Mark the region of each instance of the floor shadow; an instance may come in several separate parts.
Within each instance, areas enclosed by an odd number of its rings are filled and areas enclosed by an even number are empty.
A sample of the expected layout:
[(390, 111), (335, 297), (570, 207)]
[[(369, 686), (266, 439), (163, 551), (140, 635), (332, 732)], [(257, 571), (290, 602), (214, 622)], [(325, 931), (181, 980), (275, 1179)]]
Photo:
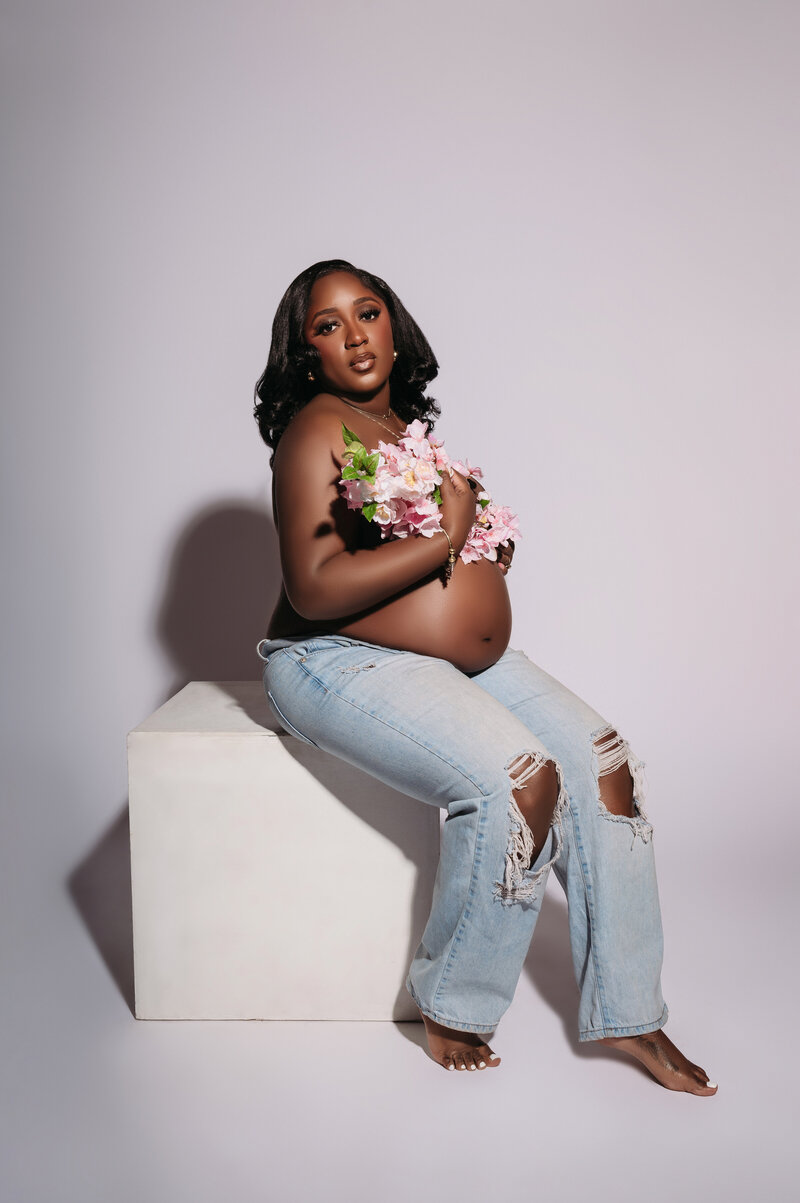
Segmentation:
[(134, 1015), (134, 985), (130, 852), (128, 809), (126, 804), (89, 853), (68, 877), (67, 886), (69, 894), (88, 930), (109, 972), (130, 1010)]
[(425, 1027), (420, 1016), (417, 1021), (409, 1021), (395, 1020), (394, 1025), (397, 1032), (402, 1038), (415, 1045), (432, 1061), (433, 1061), (428, 1045)]
[(579, 998), (571, 959), (567, 908), (565, 902), (553, 893), (551, 881), (546, 891), (524, 967), (524, 971), (532, 982), (538, 994), (559, 1017), (567, 1040), (574, 1052), (578, 1053), (580, 1046), (577, 1036)]
[[(539, 995), (559, 1017), (567, 1041), (575, 1055), (584, 1055), (585, 1047), (577, 1038), (578, 996), (572, 965), (569, 941), (568, 914), (565, 902), (554, 893), (551, 883), (547, 890), (537, 922), (533, 938), (523, 969)], [(427, 1044), (423, 1026), (418, 1032), (402, 1031), (404, 1025), (398, 1024), (398, 1030), (407, 1038), (427, 1051)]]
[[(595, 1041), (579, 1041), (578, 1036), (578, 1017), (579, 995), (574, 973), (570, 948), (568, 907), (553, 877), (549, 881), (524, 968), (538, 994), (558, 1016), (561, 1022), (566, 1040), (576, 1057), (617, 1061), (623, 1054)], [(647, 1071), (632, 1061), (647, 1077)]]

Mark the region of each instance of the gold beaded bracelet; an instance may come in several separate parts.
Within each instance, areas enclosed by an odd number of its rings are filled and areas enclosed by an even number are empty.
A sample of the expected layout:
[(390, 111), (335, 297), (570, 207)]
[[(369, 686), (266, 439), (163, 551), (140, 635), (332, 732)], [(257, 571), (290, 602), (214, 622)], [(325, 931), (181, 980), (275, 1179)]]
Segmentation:
[(440, 529), (447, 539), (449, 546), (448, 559), (444, 567), (446, 580), (450, 580), (457, 557), (452, 542), (448, 533), (442, 526)]

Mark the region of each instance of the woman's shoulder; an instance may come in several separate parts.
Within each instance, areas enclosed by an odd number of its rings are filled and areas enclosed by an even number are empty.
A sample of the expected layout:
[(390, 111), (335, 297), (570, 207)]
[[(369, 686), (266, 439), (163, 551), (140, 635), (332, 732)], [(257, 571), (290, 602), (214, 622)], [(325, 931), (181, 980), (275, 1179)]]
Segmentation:
[(282, 435), (275, 452), (275, 460), (284, 461), (297, 455), (306, 455), (324, 450), (332, 450), (338, 454), (344, 450), (342, 431), (342, 402), (332, 394), (320, 393), (310, 400), (291, 418)]

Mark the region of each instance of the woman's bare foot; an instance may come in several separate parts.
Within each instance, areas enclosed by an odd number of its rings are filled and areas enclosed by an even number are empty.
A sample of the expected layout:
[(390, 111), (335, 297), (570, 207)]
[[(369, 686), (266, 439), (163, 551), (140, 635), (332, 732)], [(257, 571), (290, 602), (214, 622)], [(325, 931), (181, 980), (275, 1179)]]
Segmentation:
[(499, 1065), (501, 1058), (484, 1042), (479, 1034), (449, 1028), (441, 1025), (421, 1012), (426, 1031), (430, 1053), (434, 1060), (449, 1070), (478, 1070)]
[(717, 1083), (710, 1083), (704, 1070), (687, 1059), (663, 1031), (660, 1029), (647, 1034), (628, 1037), (601, 1038), (600, 1043), (616, 1048), (638, 1059), (655, 1079), (667, 1089), (705, 1096), (711, 1096), (717, 1092)]

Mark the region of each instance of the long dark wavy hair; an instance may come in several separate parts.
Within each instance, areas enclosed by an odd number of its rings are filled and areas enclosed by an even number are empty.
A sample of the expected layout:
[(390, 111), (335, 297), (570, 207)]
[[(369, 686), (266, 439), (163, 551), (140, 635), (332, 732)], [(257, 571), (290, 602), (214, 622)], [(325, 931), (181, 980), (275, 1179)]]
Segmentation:
[(389, 314), (397, 357), (390, 377), (391, 407), (406, 424), (416, 418), (428, 421), (430, 434), (441, 411), (435, 399), (425, 395), (426, 385), (438, 375), (438, 364), (427, 339), (395, 293), (381, 278), (344, 260), (327, 260), (315, 263), (299, 274), (291, 283), (278, 306), (273, 323), (271, 344), (267, 364), (255, 387), (254, 414), (262, 439), (272, 450), (269, 463), (271, 468), (278, 442), (293, 416), (320, 390), (319, 383), (308, 379), (309, 370), (315, 374), (321, 359), (317, 349), (306, 342), (303, 333), (312, 287), (319, 277), (338, 271), (350, 273), (359, 279), (383, 301)]

